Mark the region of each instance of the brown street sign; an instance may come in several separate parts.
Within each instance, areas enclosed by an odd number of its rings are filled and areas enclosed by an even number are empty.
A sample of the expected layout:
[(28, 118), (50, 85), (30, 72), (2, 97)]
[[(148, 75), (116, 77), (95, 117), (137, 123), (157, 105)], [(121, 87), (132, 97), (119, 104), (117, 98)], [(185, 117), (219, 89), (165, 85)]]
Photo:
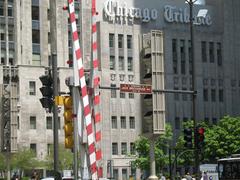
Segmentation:
[(120, 84), (120, 91), (123, 92), (129, 92), (136, 93), (147, 94), (151, 94), (152, 92), (152, 86), (150, 85), (145, 85), (129, 84)]

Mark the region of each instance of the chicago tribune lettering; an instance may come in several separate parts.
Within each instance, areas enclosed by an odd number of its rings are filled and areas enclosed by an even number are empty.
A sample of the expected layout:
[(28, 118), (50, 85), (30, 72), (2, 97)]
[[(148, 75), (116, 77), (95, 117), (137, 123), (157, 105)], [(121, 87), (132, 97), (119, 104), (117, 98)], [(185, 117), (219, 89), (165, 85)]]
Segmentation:
[(158, 16), (158, 11), (155, 9), (144, 8), (144, 9), (137, 8), (131, 7), (127, 7), (127, 3), (125, 2), (123, 2), (120, 6), (120, 2), (115, 0), (107, 0), (104, 4), (104, 11), (106, 14), (108, 16), (113, 18), (118, 17), (123, 17), (130, 18), (134, 19), (134, 18), (143, 20), (141, 21), (144, 22), (148, 22), (151, 20), (156, 20)]
[[(138, 19), (145, 23), (158, 19), (158, 13), (157, 9), (152, 8), (154, 9), (145, 8), (141, 9), (142, 8), (128, 7), (126, 2), (124, 1), (120, 3), (118, 0), (107, 0), (104, 4), (104, 9), (105, 15), (109, 17), (109, 20), (113, 20), (116, 18), (123, 18)], [(185, 9), (174, 7), (176, 6), (165, 5), (164, 8), (164, 13), (163, 15), (166, 22), (173, 23), (189, 23), (189, 15), (188, 8), (183, 8)], [(209, 26), (212, 24), (212, 20), (210, 16), (206, 15), (205, 17), (198, 17), (194, 16), (194, 23), (197, 25), (205, 25)]]

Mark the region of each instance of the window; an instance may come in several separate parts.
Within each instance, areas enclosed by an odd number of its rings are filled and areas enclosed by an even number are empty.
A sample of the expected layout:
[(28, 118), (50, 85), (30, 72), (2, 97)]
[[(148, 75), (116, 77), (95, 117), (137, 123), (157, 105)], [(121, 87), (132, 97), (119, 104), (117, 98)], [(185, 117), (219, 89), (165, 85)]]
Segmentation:
[(212, 122), (215, 126), (217, 123), (217, 118), (212, 118)]
[(121, 145), (121, 153), (122, 155), (126, 155), (127, 153), (127, 143), (126, 142), (122, 142)]
[(123, 168), (125, 169), (122, 169), (122, 180), (128, 180), (128, 178), (127, 169)]
[(128, 57), (128, 71), (133, 71), (133, 58), (132, 57)]
[(36, 129), (36, 116), (30, 116), (30, 129)]
[(119, 34), (118, 37), (118, 48), (123, 48), (123, 34)]
[(130, 117), (129, 122), (130, 129), (135, 129), (135, 117)]
[(207, 52), (206, 43), (207, 42), (203, 41), (201, 43), (201, 52), (202, 62), (207, 62), (207, 55), (206, 50)]
[(223, 89), (219, 89), (219, 102), (223, 102), (224, 100)]
[(118, 155), (118, 143), (112, 143), (112, 155)]
[(126, 129), (126, 117), (125, 116), (121, 116), (121, 127), (122, 129)]
[(40, 31), (38, 30), (34, 30), (33, 28), (32, 33), (32, 43), (39, 44), (40, 44)]
[(177, 65), (178, 67), (177, 60), (177, 41), (178, 40), (174, 39), (172, 41), (172, 53), (173, 67), (173, 73), (176, 74), (178, 73), (178, 69)]
[(132, 49), (132, 35), (127, 35), (127, 49)]
[(129, 93), (129, 99), (134, 99), (134, 93)]
[(192, 74), (192, 55), (191, 46), (191, 42), (189, 39), (188, 44), (188, 51), (189, 65), (189, 74)]
[(206, 103), (208, 100), (208, 89), (203, 89), (203, 99)]
[(39, 20), (39, 6), (32, 6), (32, 20)]
[(217, 43), (217, 60), (218, 66), (222, 66), (222, 50), (221, 43)]
[(214, 63), (214, 43), (213, 42), (209, 42), (209, 54), (210, 62), (213, 63)]
[(112, 125), (112, 129), (117, 129), (117, 117), (116, 116), (112, 116), (111, 119)]
[(212, 102), (215, 102), (216, 100), (216, 91), (217, 90), (213, 89), (211, 91), (211, 98)]
[(209, 119), (210, 118), (206, 117), (205, 116), (204, 121), (206, 124), (209, 124)]
[(8, 15), (9, 17), (13, 17), (13, 7), (10, 5), (8, 5)]
[(125, 93), (121, 92), (120, 93), (120, 98), (125, 98)]
[(130, 154), (134, 155), (135, 153), (135, 145), (132, 141), (130, 144)]
[(46, 128), (49, 129), (53, 129), (53, 124), (52, 117), (51, 116), (47, 116), (46, 119)]
[(119, 56), (119, 70), (122, 71), (124, 70), (124, 57), (123, 56)]
[(35, 81), (29, 81), (29, 94), (32, 95), (36, 95), (36, 85)]
[(111, 84), (111, 88), (114, 88), (112, 89), (111, 90), (111, 98), (116, 98), (116, 89), (113, 89), (117, 87), (116, 86), (115, 84)]
[(1, 4), (0, 9), (0, 16), (4, 16), (4, 8)]
[(109, 34), (109, 47), (112, 48), (114, 47), (114, 34)]
[(53, 150), (53, 145), (51, 144), (47, 144), (47, 151), (48, 155), (50, 155), (52, 150)]
[(180, 42), (180, 51), (181, 65), (181, 74), (186, 74), (186, 68), (185, 53), (185, 42), (186, 41), (182, 40)]
[(110, 70), (115, 70), (115, 56), (110, 56)]
[(118, 169), (113, 169), (113, 178), (114, 180), (118, 180), (119, 178), (119, 176)]
[(30, 145), (30, 149), (33, 153), (34, 151), (35, 156), (37, 153), (36, 148), (37, 150), (36, 145), (35, 143), (31, 143)]
[(175, 117), (175, 129), (179, 130), (180, 128), (180, 118), (179, 117)]
[(20, 127), (20, 123), (19, 116), (17, 116), (17, 129), (21, 128)]

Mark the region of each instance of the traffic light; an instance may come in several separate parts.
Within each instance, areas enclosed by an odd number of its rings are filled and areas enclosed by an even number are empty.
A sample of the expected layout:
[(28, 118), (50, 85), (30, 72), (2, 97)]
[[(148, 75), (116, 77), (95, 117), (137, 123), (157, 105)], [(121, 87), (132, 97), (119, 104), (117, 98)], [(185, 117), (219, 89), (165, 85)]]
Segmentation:
[(71, 96), (67, 96), (65, 97), (63, 102), (64, 106), (64, 124), (65, 140), (65, 148), (72, 149), (73, 147), (74, 142), (73, 137), (74, 128), (73, 125), (73, 105), (72, 98)]
[(196, 132), (197, 142), (197, 146), (198, 148), (202, 148), (204, 145), (204, 137), (205, 139), (204, 135), (205, 129), (202, 127), (197, 127)]
[(193, 146), (192, 141), (192, 129), (188, 128), (185, 128), (184, 131), (184, 138), (185, 142), (184, 146), (187, 148), (192, 148), (192, 144)]
[(41, 92), (43, 97), (40, 100), (41, 103), (43, 108), (48, 108), (50, 112), (51, 111), (53, 104), (53, 87), (52, 89), (53, 80), (51, 76), (51, 75), (47, 74), (49, 75), (44, 75), (39, 77), (40, 80), (42, 84), (42, 87), (40, 89)]

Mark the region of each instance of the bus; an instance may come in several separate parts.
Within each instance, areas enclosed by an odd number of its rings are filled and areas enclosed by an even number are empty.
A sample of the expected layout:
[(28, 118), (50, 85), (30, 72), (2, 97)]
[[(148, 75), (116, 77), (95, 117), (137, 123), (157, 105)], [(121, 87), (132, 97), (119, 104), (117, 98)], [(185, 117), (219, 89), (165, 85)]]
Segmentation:
[(232, 155), (231, 157), (227, 158), (223, 158), (218, 160), (218, 172), (219, 180), (240, 180), (240, 154), (236, 154), (238, 155)]

